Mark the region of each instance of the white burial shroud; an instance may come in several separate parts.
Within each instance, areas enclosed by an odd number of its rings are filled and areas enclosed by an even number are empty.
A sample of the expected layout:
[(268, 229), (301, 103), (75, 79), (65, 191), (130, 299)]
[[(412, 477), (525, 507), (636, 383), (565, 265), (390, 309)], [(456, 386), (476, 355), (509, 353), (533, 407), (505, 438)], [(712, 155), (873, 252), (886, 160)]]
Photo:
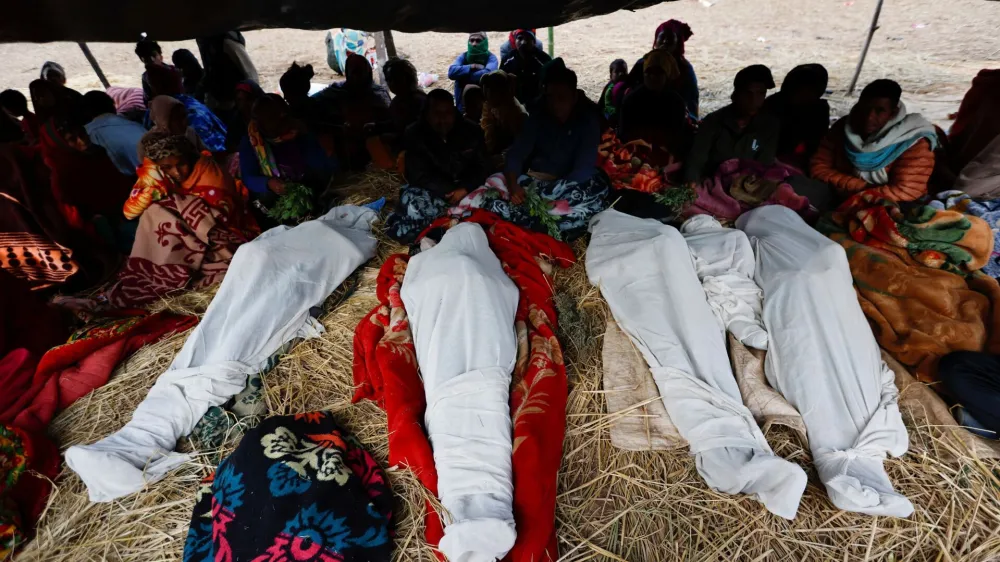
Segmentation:
[(427, 402), (425, 421), (438, 475), (438, 496), (449, 515), (439, 547), (451, 562), (487, 562), (503, 558), (515, 543), (516, 534), (513, 510), (512, 437), (509, 390), (517, 349), (514, 321), (519, 293), (491, 249), (480, 225), (466, 222), (449, 229), (438, 244), (410, 259), (400, 292), (410, 324)]
[(668, 413), (696, 457), (696, 468), (711, 488), (727, 493), (755, 494), (769, 511), (788, 519), (794, 518), (807, 481), (802, 468), (774, 455), (749, 410), (744, 405), (729, 361), (722, 324), (715, 316), (694, 268), (694, 261), (683, 236), (674, 228), (649, 219), (640, 219), (609, 209), (592, 218), (590, 229), (592, 236), (585, 260), (590, 283), (599, 286), (618, 324), (632, 339), (648, 363)]
[(782, 206), (765, 206), (742, 215), (736, 225), (747, 234), (756, 251), (756, 281), (764, 291), (763, 316), (770, 340), (764, 368), (769, 383), (803, 415), (816, 469), (833, 503), (841, 509), (874, 515), (909, 516), (914, 509), (908, 499), (895, 492), (882, 465), (886, 455), (899, 456), (908, 450), (908, 436), (898, 408), (894, 375), (884, 363), (870, 327), (858, 303), (846, 254), (841, 246), (808, 226), (796, 213)]
[(198, 326), (194, 329), (167, 371), (160, 376), (130, 420), (120, 431), (94, 444), (69, 447), (65, 455), (68, 466), (82, 477), (92, 501), (105, 502), (133, 493), (156, 481), (191, 457), (173, 451), (179, 438), (190, 433), (209, 408), (224, 403), (244, 388), (248, 374), (261, 370), (270, 356), (292, 339), (317, 337), (324, 329), (309, 313), (311, 307), (318, 306), (356, 269), (374, 255), (376, 241), (370, 231), (377, 214), (370, 209), (354, 206), (341, 206), (319, 218), (291, 228), (284, 226), (273, 228), (239, 248), (218, 291)]

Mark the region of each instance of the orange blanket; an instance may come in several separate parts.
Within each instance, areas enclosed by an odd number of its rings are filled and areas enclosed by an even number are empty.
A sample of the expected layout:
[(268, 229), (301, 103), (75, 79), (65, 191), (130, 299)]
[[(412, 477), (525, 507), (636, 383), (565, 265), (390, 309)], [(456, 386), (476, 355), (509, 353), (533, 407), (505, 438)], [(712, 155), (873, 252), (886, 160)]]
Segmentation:
[[(963, 273), (959, 267), (944, 267), (950, 260), (926, 260), (924, 251), (915, 251), (912, 244), (893, 244), (887, 239), (879, 240), (880, 226), (871, 213), (861, 214), (859, 209), (834, 213), (816, 227), (845, 248), (859, 301), (880, 346), (901, 363), (912, 369), (919, 380), (930, 383), (937, 381), (937, 362), (948, 353), (961, 350), (1000, 353), (1000, 288), (996, 280), (978, 271)], [(990, 235), (989, 226), (981, 220), (973, 220), (963, 240), (977, 240)], [(898, 223), (893, 226), (915, 231), (915, 224)], [(876, 203), (870, 210), (882, 209)], [(858, 230), (863, 230), (866, 236), (859, 236)]]

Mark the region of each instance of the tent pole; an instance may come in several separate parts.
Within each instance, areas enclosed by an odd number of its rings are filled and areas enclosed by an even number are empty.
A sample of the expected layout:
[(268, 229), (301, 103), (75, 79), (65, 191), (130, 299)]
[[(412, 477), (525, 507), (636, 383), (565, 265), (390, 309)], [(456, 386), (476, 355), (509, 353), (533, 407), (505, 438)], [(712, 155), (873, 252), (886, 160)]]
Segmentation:
[(391, 30), (384, 30), (383, 35), (386, 52), (388, 58), (397, 58), (397, 53), (393, 36)]
[(84, 55), (99, 78), (105, 89), (112, 87), (100, 67), (98, 62), (85, 42), (77, 42)]
[(868, 51), (874, 34), (878, 27), (878, 22), (883, 4), (883, 0), (878, 0), (867, 35), (855, 72), (849, 86), (848, 95), (852, 95), (856, 86)]
[(387, 60), (387, 49), (384, 31), (379, 31), (375, 33), (376, 56), (378, 64), (378, 70), (381, 84), (385, 86), (385, 82), (384, 67)]
[(548, 27), (548, 52), (549, 56), (554, 58), (554, 27)]

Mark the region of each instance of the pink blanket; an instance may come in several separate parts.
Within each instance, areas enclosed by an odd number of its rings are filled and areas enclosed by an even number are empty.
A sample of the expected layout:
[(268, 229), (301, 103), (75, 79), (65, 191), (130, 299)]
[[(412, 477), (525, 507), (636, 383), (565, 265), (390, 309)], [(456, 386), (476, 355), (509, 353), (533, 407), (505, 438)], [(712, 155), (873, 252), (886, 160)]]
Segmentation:
[(704, 214), (711, 215), (718, 219), (734, 221), (744, 212), (762, 205), (782, 205), (792, 209), (801, 215), (809, 211), (809, 202), (807, 198), (797, 194), (786, 180), (797, 173), (796, 169), (780, 163), (765, 165), (756, 161), (732, 159), (721, 163), (714, 177), (706, 179), (703, 183), (695, 188), (698, 198), (685, 212), (685, 216)]

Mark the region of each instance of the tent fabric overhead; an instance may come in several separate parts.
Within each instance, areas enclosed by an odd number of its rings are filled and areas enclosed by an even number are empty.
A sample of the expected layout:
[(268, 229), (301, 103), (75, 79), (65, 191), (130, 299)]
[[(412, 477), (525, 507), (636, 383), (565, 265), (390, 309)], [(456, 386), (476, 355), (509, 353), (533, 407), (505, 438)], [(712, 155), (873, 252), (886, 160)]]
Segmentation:
[(98, 41), (109, 42), (135, 42), (143, 32), (158, 40), (185, 40), (237, 30), (273, 28), (326, 29), (337, 27), (371, 30), (466, 32), (485, 30), (506, 31), (517, 28), (538, 28), (609, 13), (622, 9), (636, 10), (657, 4), (664, 0), (554, 0), (540, 3), (534, 0), (507, 0), (503, 2), (459, 2), (455, 0), (370, 0), (363, 2), (304, 0), (212, 0), (207, 6), (205, 0), (177, 0), (167, 4), (151, 2), (124, 2), (120, 0), (12, 0), (5, 8), (5, 16), (0, 22), (0, 42)]

